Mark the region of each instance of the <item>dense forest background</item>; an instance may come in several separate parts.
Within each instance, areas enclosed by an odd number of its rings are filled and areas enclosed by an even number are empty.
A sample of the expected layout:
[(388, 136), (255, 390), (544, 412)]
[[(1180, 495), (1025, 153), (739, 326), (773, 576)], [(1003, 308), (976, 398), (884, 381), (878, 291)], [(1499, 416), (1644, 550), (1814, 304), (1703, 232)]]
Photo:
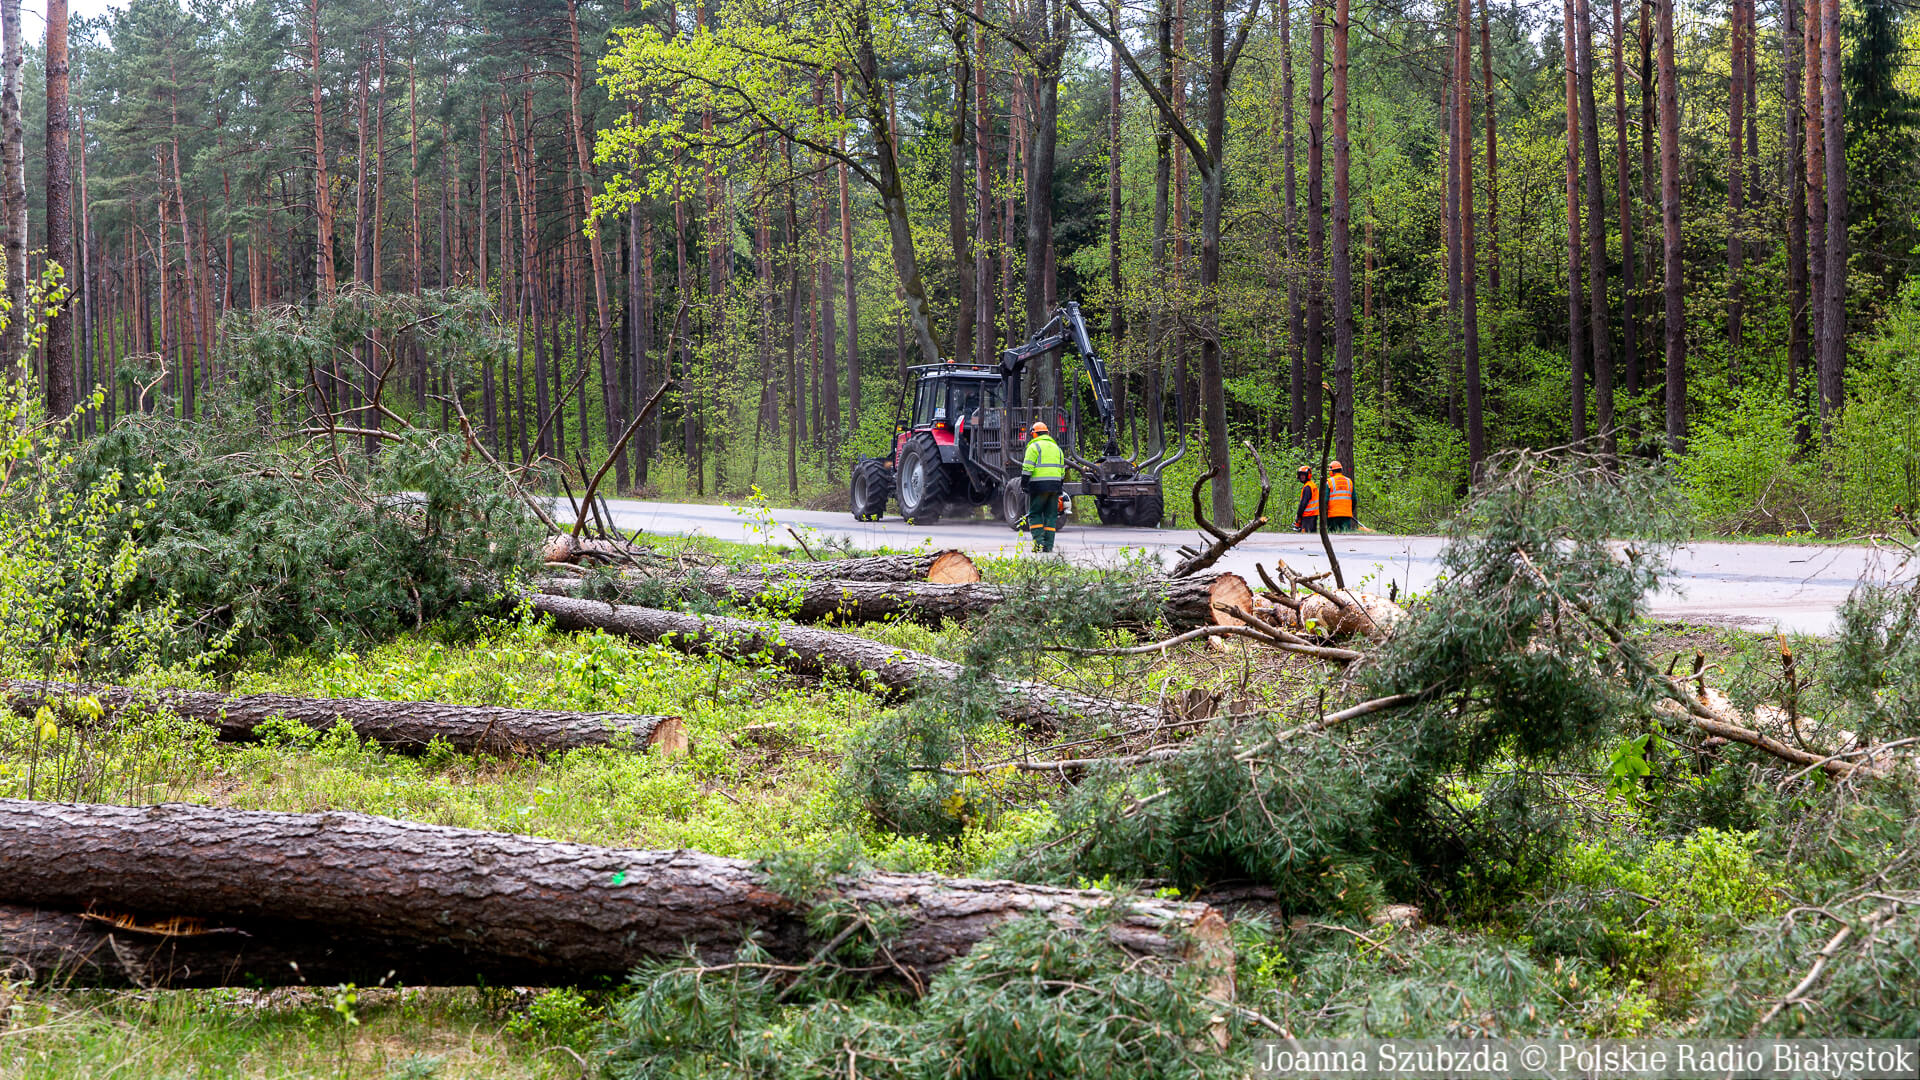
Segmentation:
[[(1909, 287), (1920, 198), (1908, 22), (1893, 0), (1419, 4), (1290, 0), (1172, 0), (1126, 8), (1079, 0), (644, 3), (144, 1), (24, 43), (17, 0), (5, 0), (8, 292), (21, 305), (58, 261), (69, 297), (41, 338), (13, 331), (0, 349), (37, 367), (55, 411), (97, 384), (110, 389), (90, 425), (139, 409), (198, 415), (208, 391), (240, 377), (232, 346), (294, 305), (377, 307), (385, 295), (480, 289), (510, 344), (453, 360), (376, 317), (370, 343), (279, 388), (331, 406), (283, 418), (290, 432), (326, 414), (334, 437), (374, 450), (389, 424), (468, 425), (500, 459), (590, 468), (664, 379), (673, 385), (615, 462), (618, 488), (675, 497), (772, 491), (830, 506), (855, 454), (881, 452), (909, 364), (989, 358), (1072, 298), (1096, 320), (1116, 373), (1126, 442), (1150, 447), (1183, 430), (1196, 446), (1183, 468), (1231, 467), (1213, 510), (1226, 519), (1255, 480), (1242, 455), (1251, 441), (1283, 461), (1317, 459), (1324, 423), (1357, 479), (1363, 519), (1412, 528), (1450, 509), (1489, 452), (1591, 439), (1625, 454), (1672, 455), (1705, 523), (1734, 531), (1836, 532), (1874, 524), (1920, 498), (1920, 301)], [(1084, 409), (1074, 372), (1055, 365), (1033, 392)]]

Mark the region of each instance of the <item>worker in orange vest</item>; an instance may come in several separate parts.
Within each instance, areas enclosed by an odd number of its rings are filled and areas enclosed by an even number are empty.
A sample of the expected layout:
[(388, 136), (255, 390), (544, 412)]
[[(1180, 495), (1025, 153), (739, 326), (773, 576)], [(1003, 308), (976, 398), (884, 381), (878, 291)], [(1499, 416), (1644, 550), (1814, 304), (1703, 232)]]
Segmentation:
[(1329, 473), (1326, 482), (1326, 501), (1327, 527), (1330, 532), (1357, 531), (1358, 525), (1354, 512), (1353, 482), (1344, 474), (1342, 462), (1335, 460), (1328, 464)]
[(1297, 532), (1317, 532), (1320, 499), (1319, 490), (1313, 479), (1313, 471), (1310, 466), (1302, 465), (1297, 470), (1298, 481), (1303, 485), (1294, 525)]

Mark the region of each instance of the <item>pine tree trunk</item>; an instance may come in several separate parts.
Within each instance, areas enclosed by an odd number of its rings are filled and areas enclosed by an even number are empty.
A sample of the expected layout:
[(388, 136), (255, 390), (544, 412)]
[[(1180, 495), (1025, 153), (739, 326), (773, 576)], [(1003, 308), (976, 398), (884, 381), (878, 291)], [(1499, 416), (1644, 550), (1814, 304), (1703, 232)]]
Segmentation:
[(321, 98), (321, 79), (325, 70), (321, 66), (321, 0), (307, 0), (307, 76), (311, 85), (311, 103), (313, 107), (313, 253), (315, 257), (315, 282), (323, 300), (334, 294), (334, 189), (326, 171), (326, 109)]
[(1577, 30), (1574, 0), (1563, 0), (1563, 59), (1565, 102), (1565, 187), (1567, 234), (1567, 278), (1570, 391), (1571, 439), (1576, 444), (1587, 439), (1586, 367), (1588, 346), (1583, 310), (1585, 298), (1582, 270), (1580, 194), (1580, 126)]
[[(960, 362), (974, 356), (973, 336), (976, 328), (975, 271), (971, 249), (971, 225), (968, 203), (968, 136), (974, 121), (969, 99), (975, 82), (974, 63), (968, 52), (970, 27), (964, 20), (958, 20), (949, 36), (955, 59), (953, 67), (954, 108), (949, 129), (949, 149), (947, 187), (948, 232), (954, 260), (954, 292), (957, 302), (953, 325), (953, 358)], [(850, 244), (847, 257), (848, 299), (850, 316), (853, 310), (852, 264)], [(840, 166), (842, 192), (846, 191), (846, 167)], [(858, 405), (851, 407), (856, 431)]]
[[(1348, 71), (1349, 0), (1335, 0), (1335, 20), (1333, 30), (1333, 116), (1332, 145), (1334, 162), (1333, 231), (1333, 270), (1335, 337), (1335, 446), (1349, 476), (1357, 476), (1361, 470), (1354, 457), (1353, 432), (1353, 370), (1352, 253), (1350, 221), (1351, 158), (1348, 131)], [(1461, 84), (1467, 83), (1463, 68)], [(1463, 110), (1467, 98), (1461, 97)]]
[(985, 19), (984, 0), (974, 0), (973, 40), (975, 60), (974, 161), (977, 241), (974, 249), (973, 286), (976, 324), (974, 357), (977, 363), (991, 364), (996, 354), (996, 303), (992, 287), (992, 241), (993, 237), (991, 152), (993, 135), (991, 70), (987, 39), (981, 27)]
[[(812, 577), (796, 579), (715, 569), (693, 577), (688, 583), (712, 599), (741, 608), (763, 608), (795, 623), (841, 625), (906, 620), (937, 627), (948, 621), (961, 622), (991, 615), (1007, 598), (1000, 586), (978, 582), (939, 582), (920, 580), (847, 580)], [(1161, 619), (1174, 633), (1210, 625), (1238, 625), (1242, 622), (1214, 605), (1219, 604), (1249, 610), (1254, 598), (1244, 578), (1227, 572), (1140, 581), (1137, 594), (1157, 596), (1158, 607), (1142, 610), (1140, 619), (1115, 623), (1140, 627)], [(553, 595), (576, 595), (587, 586), (581, 579), (542, 579), (536, 586)], [(647, 575), (625, 574), (620, 577), (621, 585), (640, 585), (654, 579)]]
[(1326, 233), (1323, 186), (1324, 181), (1326, 48), (1323, 6), (1326, 0), (1310, 0), (1310, 68), (1308, 98), (1308, 254), (1305, 359), (1305, 401), (1308, 416), (1307, 435), (1309, 447), (1321, 444), (1325, 421), (1322, 395), (1326, 261)]
[(1611, 318), (1607, 295), (1607, 239), (1596, 98), (1596, 64), (1592, 30), (1592, 0), (1577, 0), (1580, 98), (1587, 219), (1589, 310), (1588, 324), (1595, 400), (1595, 420), (1604, 453), (1612, 454), (1616, 447), (1614, 411), (1614, 373), (1611, 343)]
[[(1227, 146), (1226, 107), (1229, 92), (1225, 11), (1227, 0), (1209, 0), (1209, 52), (1206, 145), (1209, 158), (1204, 176), (1201, 269), (1202, 310), (1206, 332), (1201, 341), (1201, 391), (1209, 466), (1218, 472), (1211, 486), (1213, 519), (1224, 528), (1238, 522), (1230, 475), (1232, 464), (1228, 428), (1218, 286), (1221, 278), (1221, 237), (1224, 207)], [(1344, 289), (1336, 288), (1336, 336), (1345, 335), (1344, 365), (1336, 370), (1346, 389), (1344, 399), (1350, 429), (1352, 345), (1350, 263), (1336, 269), (1336, 281), (1345, 283)], [(1335, 225), (1339, 259), (1351, 254), (1346, 234), (1346, 148), (1344, 124), (1344, 92), (1336, 111), (1336, 188)], [(1337, 89), (1344, 91), (1344, 54), (1338, 55)], [(1344, 43), (1344, 24), (1336, 28), (1336, 47)], [(1343, 19), (1345, 0), (1337, 0)]]
[[(84, 288), (84, 280), (75, 263), (69, 164), (69, 85), (67, 0), (47, 0), (45, 53), (46, 107), (46, 214), (48, 241), (47, 260), (65, 270), (67, 287), (76, 291)], [(53, 306), (47, 322), (45, 345), (45, 396), (48, 415), (57, 418), (68, 416), (75, 406), (75, 375), (72, 350), (74, 301)]]
[(1798, 3), (1790, 0), (1782, 6), (1782, 33), (1784, 88), (1784, 134), (1787, 163), (1788, 207), (1788, 395), (1795, 421), (1797, 444), (1804, 448), (1810, 442), (1804, 378), (1809, 368), (1809, 308), (1808, 197), (1806, 171), (1806, 148), (1802, 131), (1801, 99), (1806, 56), (1803, 46), (1803, 23)]
[[(1170, 127), (1167, 120), (1155, 110), (1155, 198), (1150, 260), (1155, 281), (1169, 280), (1168, 253), (1171, 175), (1173, 164)], [(1162, 451), (1168, 445), (1164, 428), (1165, 358), (1165, 340), (1169, 314), (1163, 290), (1151, 298), (1149, 307), (1147, 396), (1151, 411), (1148, 424), (1149, 443), (1155, 453)], [(1172, 100), (1174, 93), (1174, 51), (1172, 45), (1173, 18), (1169, 5), (1173, 0), (1160, 0), (1156, 22), (1156, 42), (1159, 59), (1159, 86), (1162, 98)], [(1176, 426), (1182, 419), (1176, 414)]]
[(1497, 297), (1500, 289), (1500, 256), (1498, 240), (1498, 187), (1495, 85), (1493, 75), (1493, 54), (1490, 35), (1489, 0), (1480, 0), (1480, 35), (1486, 152), (1487, 190), (1488, 201), (1486, 218), (1489, 291)]
[(1465, 431), (1461, 389), (1464, 339), (1462, 320), (1463, 285), (1461, 197), (1462, 157), (1471, 152), (1462, 142), (1457, 121), (1459, 102), (1458, 42), (1453, 40), (1444, 61), (1445, 72), (1441, 114), (1447, 127), (1447, 177), (1445, 182), (1444, 237), (1447, 259), (1447, 344), (1444, 385), (1447, 422), (1457, 431)]
[[(1122, 273), (1122, 166), (1123, 162), (1121, 64), (1117, 46), (1110, 46), (1108, 81), (1108, 262), (1108, 285), (1110, 294), (1108, 355), (1116, 358), (1120, 357), (1125, 326), (1125, 315)], [(1124, 431), (1129, 421), (1126, 387), (1127, 377), (1122, 374), (1115, 396), (1116, 430)]]
[(1686, 390), (1686, 333), (1684, 301), (1683, 239), (1681, 229), (1679, 158), (1679, 110), (1674, 37), (1674, 0), (1659, 0), (1659, 77), (1661, 182), (1664, 254), (1665, 345), (1666, 364), (1665, 381), (1666, 432), (1669, 451), (1675, 455), (1685, 452), (1687, 429)]
[[(1635, 274), (1634, 219), (1631, 193), (1627, 135), (1628, 129), (1625, 93), (1624, 41), (1626, 25), (1624, 21), (1621, 0), (1612, 0), (1612, 76), (1614, 100), (1617, 221), (1621, 239), (1621, 301), (1623, 340), (1622, 360), (1623, 384), (1627, 395), (1637, 394), (1640, 386), (1639, 336)], [(1630, 418), (1629, 434), (1636, 428)]]
[(1470, 473), (1476, 477), (1486, 456), (1479, 349), (1477, 278), (1477, 254), (1474, 235), (1474, 173), (1471, 146), (1471, 34), (1472, 0), (1458, 0), (1455, 67), (1457, 80), (1455, 120), (1460, 172), (1456, 182), (1460, 200), (1464, 374)]
[(425, 752), (437, 741), (460, 753), (546, 753), (588, 747), (661, 748), (664, 753), (685, 752), (686, 738), (680, 718), (603, 712), (562, 712), (421, 702), (341, 698), (307, 698), (278, 694), (228, 695), (197, 691), (135, 689), (117, 686), (90, 686), (22, 680), (0, 683), (7, 707), (19, 715), (31, 716), (44, 704), (89, 695), (110, 712), (161, 710), (215, 727), (221, 740), (243, 742), (259, 739), (259, 729), (278, 717), (324, 733), (343, 721), (361, 738), (387, 748), (412, 753)]
[[(692, 655), (721, 655), (777, 665), (796, 674), (814, 676), (845, 671), (890, 695), (909, 696), (951, 683), (963, 673), (962, 664), (895, 647), (857, 635), (813, 627), (712, 616), (703, 616), (536, 593), (527, 601), (533, 610), (553, 617), (557, 628), (567, 631), (605, 630), (645, 642), (660, 642)], [(1164, 722), (1159, 707), (1093, 697), (1043, 684), (995, 678), (996, 711), (1009, 721), (1050, 729), (1074, 719), (1110, 723), (1123, 730), (1148, 730)]]
[(1826, 207), (1825, 278), (1822, 316), (1818, 330), (1819, 391), (1823, 437), (1830, 440), (1844, 405), (1844, 379), (1848, 261), (1848, 191), (1843, 120), (1842, 45), (1839, 0), (1821, 0), (1821, 72), (1826, 181)]
[[(860, 421), (862, 369), (859, 344), (859, 312), (853, 244), (853, 216), (849, 186), (849, 169), (843, 160), (837, 167), (842, 287), (845, 302), (847, 333), (844, 351), (847, 376), (847, 421), (850, 434), (857, 437)], [(963, 244), (966, 236), (964, 210), (954, 238)], [(836, 78), (836, 97), (841, 95), (841, 83)], [(839, 148), (844, 156), (846, 148), (843, 134)], [(955, 359), (967, 356), (968, 351), (956, 351)], [(964, 108), (962, 118), (955, 121), (956, 131), (963, 124)]]
[(1804, 103), (1801, 115), (1805, 129), (1806, 230), (1808, 239), (1810, 292), (1809, 317), (1814, 354), (1812, 360), (1814, 411), (1820, 417), (1823, 442), (1828, 432), (1821, 362), (1818, 351), (1822, 340), (1820, 328), (1826, 313), (1826, 209), (1825, 126), (1822, 85), (1821, 13), (1819, 0), (1805, 0), (1803, 27)]
[[(837, 354), (839, 326), (834, 313), (835, 293), (833, 282), (835, 261), (832, 257), (834, 230), (828, 177), (832, 175), (832, 162), (824, 151), (818, 160), (819, 178), (815, 187), (817, 252), (815, 296), (818, 304), (817, 328), (821, 360), (820, 380), (817, 390), (824, 428), (817, 433), (831, 456), (841, 432), (841, 389)], [(816, 108), (825, 109), (824, 79), (815, 86)]]
[(1288, 368), (1289, 418), (1288, 432), (1293, 447), (1304, 446), (1307, 436), (1305, 374), (1303, 348), (1306, 329), (1302, 293), (1302, 268), (1299, 263), (1298, 238), (1295, 99), (1290, 0), (1277, 0), (1281, 57), (1284, 194), (1285, 257), (1287, 270), (1289, 363)]
[[(371, 984), (384, 972), (413, 985), (468, 985), (481, 973), (497, 985), (624, 979), (640, 963), (695, 954), (710, 963), (731, 960), (748, 939), (779, 963), (812, 964), (838, 942), (809, 926), (811, 905), (790, 900), (754, 862), (696, 853), (615, 849), (337, 812), (298, 814), (183, 806), (136, 808), (0, 800), (0, 903), (0, 960), (26, 960), (48, 984), (131, 983), (147, 987), (303, 982), (308, 973), (287, 961), (313, 962), (313, 975), (358, 972)], [(1035, 915), (1071, 928), (1098, 919), (1113, 899), (1108, 893), (871, 870), (832, 881), (824, 898), (841, 909), (869, 913), (890, 927), (886, 955), (907, 981), (920, 986), (945, 963), (964, 954), (1009, 919)], [(1108, 933), (1130, 950), (1232, 965), (1224, 920), (1204, 904), (1132, 898)], [(29, 906), (60, 913), (91, 911), (92, 920), (22, 911)], [(139, 931), (183, 915), (165, 933)], [(135, 930), (105, 921), (121, 915)]]
[(1747, 23), (1746, 0), (1732, 0), (1729, 24), (1730, 79), (1729, 86), (1726, 248), (1727, 330), (1730, 353), (1730, 381), (1738, 386), (1743, 333), (1742, 279), (1744, 256), (1742, 233), (1744, 226), (1744, 140), (1746, 94), (1743, 81), (1746, 73), (1745, 52), (1751, 48)]

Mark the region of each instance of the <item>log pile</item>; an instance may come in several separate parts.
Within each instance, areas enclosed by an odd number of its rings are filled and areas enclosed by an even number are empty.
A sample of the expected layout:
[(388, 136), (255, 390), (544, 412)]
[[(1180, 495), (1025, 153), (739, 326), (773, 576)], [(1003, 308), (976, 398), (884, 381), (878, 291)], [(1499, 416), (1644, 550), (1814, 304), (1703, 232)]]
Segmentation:
[(496, 707), (346, 698), (305, 698), (279, 694), (226, 695), (200, 691), (154, 690), (19, 680), (0, 682), (8, 709), (29, 716), (48, 703), (91, 695), (111, 714), (131, 709), (160, 709), (214, 726), (224, 741), (252, 741), (259, 725), (277, 716), (323, 731), (344, 720), (362, 738), (393, 750), (422, 752), (437, 738), (461, 753), (553, 752), (586, 747), (654, 748), (666, 755), (680, 755), (688, 749), (684, 725), (679, 716), (649, 716), (602, 712), (554, 712)]
[[(817, 675), (838, 671), (869, 679), (891, 694), (908, 697), (928, 684), (947, 685), (963, 674), (958, 663), (846, 633), (817, 628), (712, 616), (703, 616), (538, 593), (527, 600), (534, 609), (553, 617), (556, 627), (566, 631), (603, 630), (647, 642), (660, 642), (690, 654), (766, 659), (798, 674)], [(1163, 720), (1159, 707), (1090, 696), (1039, 683), (998, 679), (1000, 714), (1010, 720), (1040, 727), (1056, 727), (1077, 718), (1109, 723), (1128, 731), (1158, 727)]]
[[(545, 985), (621, 979), (641, 962), (693, 952), (707, 962), (724, 962), (749, 938), (786, 964), (817, 962), (827, 951), (808, 929), (807, 906), (774, 892), (753, 863), (697, 853), (613, 849), (344, 813), (292, 814), (172, 805), (140, 808), (0, 800), (0, 977), (21, 976), (56, 985), (241, 986), (342, 982), (459, 986), (483, 977), (494, 983)], [(833, 883), (827, 895), (900, 930), (886, 942), (892, 975), (915, 987), (1009, 919), (1034, 914), (1072, 928), (1115, 900), (1102, 892), (871, 870)], [(1204, 904), (1134, 899), (1109, 933), (1131, 950), (1222, 961), (1231, 955), (1219, 913)]]

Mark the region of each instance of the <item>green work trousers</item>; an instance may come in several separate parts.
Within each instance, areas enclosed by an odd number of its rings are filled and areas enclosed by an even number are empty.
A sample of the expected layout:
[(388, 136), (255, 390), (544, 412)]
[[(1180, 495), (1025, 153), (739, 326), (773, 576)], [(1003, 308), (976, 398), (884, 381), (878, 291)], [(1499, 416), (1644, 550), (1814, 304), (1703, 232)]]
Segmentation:
[(1059, 510), (1060, 490), (1057, 483), (1036, 482), (1030, 485), (1028, 523), (1033, 540), (1034, 550), (1038, 552), (1049, 552), (1053, 550), (1060, 514)]

